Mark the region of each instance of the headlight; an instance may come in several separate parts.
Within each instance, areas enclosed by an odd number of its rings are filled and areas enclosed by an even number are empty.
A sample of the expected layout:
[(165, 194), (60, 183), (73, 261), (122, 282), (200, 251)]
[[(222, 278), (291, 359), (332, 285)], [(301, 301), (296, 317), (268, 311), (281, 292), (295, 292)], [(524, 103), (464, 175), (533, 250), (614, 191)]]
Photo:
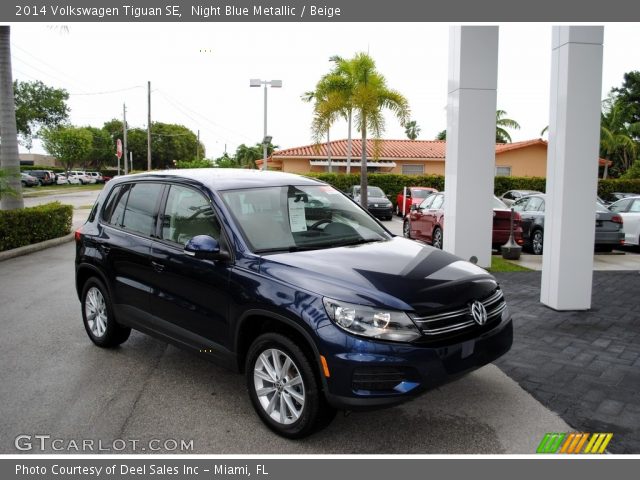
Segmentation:
[(398, 311), (383, 310), (365, 306), (352, 304), (331, 299), (324, 297), (323, 301), (326, 311), (331, 320), (344, 330), (354, 334), (385, 340), (409, 342), (421, 337), (418, 329), (406, 313)]

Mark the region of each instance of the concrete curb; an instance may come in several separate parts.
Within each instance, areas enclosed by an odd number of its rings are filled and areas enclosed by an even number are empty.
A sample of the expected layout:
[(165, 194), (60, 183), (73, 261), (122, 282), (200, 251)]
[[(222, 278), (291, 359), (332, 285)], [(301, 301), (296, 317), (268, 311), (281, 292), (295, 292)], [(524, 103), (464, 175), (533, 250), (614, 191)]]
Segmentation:
[(74, 233), (69, 233), (71, 234), (37, 243), (5, 251), (0, 253), (0, 262), (2, 261), (32, 253), (63, 244), (74, 239)]

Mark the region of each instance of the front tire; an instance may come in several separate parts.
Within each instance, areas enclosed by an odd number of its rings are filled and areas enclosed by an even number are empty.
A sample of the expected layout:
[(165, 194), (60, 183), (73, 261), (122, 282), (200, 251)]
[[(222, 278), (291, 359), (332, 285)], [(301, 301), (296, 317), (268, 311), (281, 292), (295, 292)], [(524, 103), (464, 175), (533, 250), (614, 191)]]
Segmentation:
[(267, 333), (258, 337), (251, 346), (248, 353), (245, 368), (247, 387), (252, 404), (260, 419), (273, 431), (279, 435), (289, 438), (302, 438), (327, 425), (335, 415), (335, 409), (329, 406), (321, 391), (320, 383), (308, 358), (296, 344), (283, 335), (275, 333)]
[(83, 322), (88, 335), (92, 342), (100, 347), (107, 348), (115, 347), (121, 344), (127, 340), (131, 332), (130, 328), (119, 325), (116, 321), (113, 313), (113, 309), (108, 291), (104, 285), (99, 279), (92, 277), (84, 285), (81, 298)]

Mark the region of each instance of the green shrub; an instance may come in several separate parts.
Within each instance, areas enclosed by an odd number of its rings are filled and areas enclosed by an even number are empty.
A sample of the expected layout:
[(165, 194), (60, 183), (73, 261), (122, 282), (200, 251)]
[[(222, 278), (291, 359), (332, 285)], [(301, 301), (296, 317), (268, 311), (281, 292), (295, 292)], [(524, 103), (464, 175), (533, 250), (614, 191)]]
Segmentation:
[(60, 173), (64, 172), (65, 169), (61, 167), (46, 166), (36, 165), (31, 166), (29, 165), (21, 165), (20, 167), (21, 171), (26, 172), (30, 170), (41, 170), (52, 171), (55, 173)]
[(603, 198), (607, 198), (611, 192), (616, 192), (635, 193), (640, 194), (640, 179), (607, 179), (605, 180), (599, 180), (598, 191), (599, 196)]
[(70, 233), (72, 223), (73, 207), (69, 205), (62, 205), (58, 201), (44, 205), (21, 209), (0, 211), (0, 251), (7, 250), (63, 236)]

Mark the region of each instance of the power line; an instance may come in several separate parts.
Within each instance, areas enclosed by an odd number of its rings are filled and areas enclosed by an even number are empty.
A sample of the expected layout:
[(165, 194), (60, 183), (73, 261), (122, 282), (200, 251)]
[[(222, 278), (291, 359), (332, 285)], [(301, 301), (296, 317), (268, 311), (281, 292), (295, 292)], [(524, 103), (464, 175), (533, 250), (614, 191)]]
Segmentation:
[(114, 90), (97, 92), (79, 93), (69, 93), (69, 95), (81, 96), (92, 95), (101, 95), (108, 94), (117, 93), (125, 91), (128, 91), (144, 87), (140, 85), (135, 85), (137, 86), (128, 87), (120, 89)]

